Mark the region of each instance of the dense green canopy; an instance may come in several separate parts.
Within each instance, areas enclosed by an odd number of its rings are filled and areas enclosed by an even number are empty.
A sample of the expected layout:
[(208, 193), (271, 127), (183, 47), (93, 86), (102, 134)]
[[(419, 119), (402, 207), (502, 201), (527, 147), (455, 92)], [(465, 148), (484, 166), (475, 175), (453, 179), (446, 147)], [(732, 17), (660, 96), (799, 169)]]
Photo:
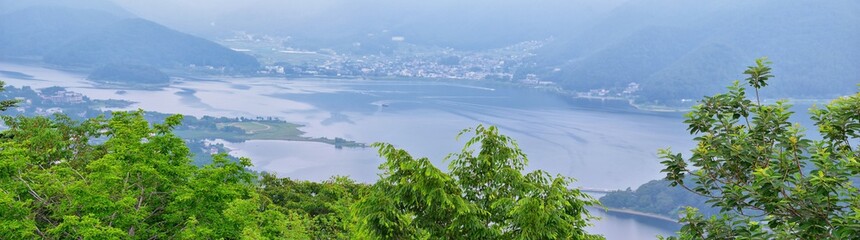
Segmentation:
[[(297, 181), (249, 171), (250, 159), (231, 160), (225, 155), (215, 155), (211, 164), (195, 167), (185, 142), (171, 131), (181, 122), (181, 115), (170, 116), (162, 124), (151, 124), (144, 119), (143, 111), (131, 112), (114, 112), (110, 118), (102, 117), (76, 122), (63, 115), (51, 117), (2, 117), (9, 129), (0, 133), (0, 236), (22, 239), (32, 238), (55, 239), (79, 238), (90, 239), (140, 239), (163, 238), (198, 239), (270, 239), (433, 238), (464, 239), (487, 238), (564, 239), (600, 238), (583, 232), (589, 217), (584, 207), (596, 203), (578, 190), (569, 189), (571, 179), (538, 171), (523, 175), (526, 158), (510, 138), (498, 134), (495, 127), (475, 129), (476, 136), (468, 142), (462, 153), (452, 155), (451, 173), (443, 173), (426, 159), (413, 159), (404, 151), (387, 144), (377, 144), (384, 159), (382, 180), (371, 186), (354, 182), (344, 176), (321, 182)], [(481, 149), (474, 155), (473, 148)]]
[[(667, 149), (659, 151), (665, 166), (666, 179), (691, 191), (709, 198), (709, 203), (724, 213), (709, 219), (704, 218), (694, 209), (689, 209), (681, 219), (686, 225), (681, 229), (680, 239), (860, 239), (860, 192), (855, 182), (860, 171), (860, 146), (856, 146), (860, 137), (860, 93), (839, 98), (824, 106), (810, 110), (822, 140), (813, 140), (805, 136), (802, 125), (789, 123), (790, 105), (783, 100), (771, 105), (759, 102), (759, 91), (773, 77), (767, 59), (759, 59), (744, 72), (749, 77), (745, 80), (755, 91), (755, 99), (746, 96), (746, 89), (736, 82), (727, 93), (706, 97), (687, 114), (685, 122), (698, 145), (688, 159)], [(687, 180), (686, 176), (692, 176), (692, 181)]]
[(213, 163), (201, 168), (193, 167), (185, 142), (170, 131), (181, 121), (179, 116), (170, 117), (162, 124), (149, 125), (140, 112), (115, 112), (110, 119), (98, 118), (77, 123), (62, 115), (54, 118), (38, 117), (3, 117), (9, 127), (0, 137), (0, 201), (0, 235), (16, 239), (37, 238), (55, 239), (78, 238), (91, 239), (148, 238), (227, 238), (236, 239), (246, 235), (276, 238), (292, 237), (301, 238), (306, 234), (299, 215), (265, 203), (254, 184), (256, 176), (245, 169), (251, 164), (247, 158), (237, 162), (228, 161), (223, 155), (214, 157)]
[(499, 134), (497, 128), (479, 126), (473, 130), (475, 136), (468, 141), (460, 153), (449, 155), (449, 174), (439, 170), (426, 158), (415, 159), (405, 151), (388, 144), (376, 144), (380, 153), (387, 161), (380, 166), (383, 178), (371, 187), (371, 193), (356, 204), (355, 213), (358, 218), (358, 236), (365, 238), (400, 239), (599, 239), (603, 237), (587, 234), (583, 228), (588, 225), (589, 216), (585, 207), (597, 203), (578, 190), (569, 188), (572, 179), (561, 176), (553, 177), (542, 171), (536, 171), (526, 174), (522, 172), (528, 160), (511, 138)]

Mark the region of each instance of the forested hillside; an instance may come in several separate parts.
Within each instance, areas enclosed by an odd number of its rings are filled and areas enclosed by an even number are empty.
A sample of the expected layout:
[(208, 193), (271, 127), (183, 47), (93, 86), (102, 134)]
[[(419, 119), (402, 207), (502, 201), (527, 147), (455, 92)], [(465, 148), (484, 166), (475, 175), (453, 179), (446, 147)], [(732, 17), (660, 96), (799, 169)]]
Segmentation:
[(5, 58), (21, 57), (32, 58), (38, 58), (51, 52), (68, 42), (73, 37), (93, 32), (112, 22), (118, 21), (118, 17), (108, 13), (95, 10), (74, 10), (58, 7), (39, 7), (35, 8), (28, 8), (0, 15), (0, 53), (0, 57)]
[(49, 6), (36, 6), (0, 15), (0, 58), (8, 60), (22, 59), (39, 61), (65, 67), (74, 67), (90, 69), (110, 64), (132, 64), (152, 66), (160, 68), (179, 69), (191, 66), (209, 67), (230, 72), (252, 72), (260, 66), (254, 57), (237, 52), (207, 40), (173, 30), (147, 20), (127, 16), (121, 17), (95, 9), (83, 9)]
[(741, 79), (735, 70), (745, 66), (745, 60), (761, 56), (781, 60), (774, 65), (774, 74), (780, 76), (762, 97), (828, 98), (851, 93), (860, 81), (860, 69), (854, 63), (860, 61), (860, 28), (856, 27), (860, 19), (860, 2), (847, 0), (821, 2), (801, 1), (727, 1), (701, 2), (661, 0), (629, 1), (614, 10), (590, 29), (569, 38), (560, 39), (540, 49), (536, 60), (546, 69), (538, 71), (547, 79), (556, 81), (569, 88), (583, 90), (602, 88), (621, 89), (631, 82), (641, 83), (640, 101), (694, 99), (719, 92), (727, 79)]
[(47, 54), (44, 58), (45, 62), (61, 65), (72, 66), (78, 65), (89, 66), (97, 66), (112, 63), (123, 63), (142, 64), (167, 68), (181, 68), (191, 65), (233, 69), (241, 71), (254, 71), (260, 64), (251, 56), (234, 51), (207, 40), (172, 30), (147, 20), (139, 19), (124, 19), (106, 26), (96, 31), (90, 33), (79, 35)]
[[(860, 51), (856, 47), (860, 41), (859, 18), (860, 3), (852, 0), (839, 0), (822, 2), (773, 0), (692, 2), (675, 0), (549, 1), (536, 5), (528, 1), (474, 1), (450, 7), (447, 1), (419, 4), (394, 1), (348, 1), (332, 0), (312, 3), (272, 2), (270, 8), (247, 3), (222, 3), (225, 7), (211, 6), (220, 11), (190, 14), (187, 19), (174, 17), (188, 5), (162, 2), (155, 5), (177, 9), (151, 8), (141, 10), (158, 21), (189, 32), (204, 33), (212, 40), (241, 33), (276, 37), (278, 47), (353, 55), (357, 59), (370, 56), (395, 58), (389, 64), (417, 54), (402, 46), (446, 52), (450, 50), (478, 53), (527, 41), (540, 41), (540, 47), (516, 64), (509, 72), (519, 81), (534, 73), (538, 79), (552, 81), (570, 91), (585, 92), (595, 89), (606, 89), (618, 94), (631, 83), (638, 83), (637, 102), (648, 104), (672, 104), (720, 92), (723, 80), (740, 78), (734, 70), (744, 66), (744, 60), (764, 55), (778, 60), (775, 74), (782, 76), (763, 97), (768, 98), (807, 98), (826, 99), (850, 93), (858, 82)], [(253, 57), (224, 48), (206, 40), (168, 29), (148, 20), (129, 20), (133, 15), (106, 1), (88, 0), (78, 8), (69, 8), (68, 4), (55, 4), (49, 8), (38, 6), (42, 1), (26, 4), (9, 4), (9, 9), (0, 13), (0, 57), (7, 59), (36, 59), (63, 66), (97, 67), (109, 63), (127, 63), (160, 67), (210, 66), (220, 70), (248, 73), (259, 67)], [(126, 6), (148, 5), (127, 1)], [(151, 44), (158, 39), (162, 44)]]
[(712, 208), (705, 202), (709, 199), (680, 188), (670, 186), (670, 182), (663, 180), (654, 180), (640, 186), (635, 189), (629, 189), (608, 193), (599, 199), (604, 206), (610, 208), (634, 210), (636, 211), (657, 214), (673, 218), (677, 218), (686, 207), (693, 207), (698, 209), (702, 213), (709, 216), (714, 215), (718, 213), (717, 209)]
[(0, 14), (4, 14), (34, 7), (49, 6), (76, 9), (90, 9), (105, 12), (116, 16), (125, 17), (132, 17), (135, 15), (116, 3), (114, 0), (29, 0), (25, 1), (15, 0), (0, 0), (0, 6), (4, 6), (0, 10)]

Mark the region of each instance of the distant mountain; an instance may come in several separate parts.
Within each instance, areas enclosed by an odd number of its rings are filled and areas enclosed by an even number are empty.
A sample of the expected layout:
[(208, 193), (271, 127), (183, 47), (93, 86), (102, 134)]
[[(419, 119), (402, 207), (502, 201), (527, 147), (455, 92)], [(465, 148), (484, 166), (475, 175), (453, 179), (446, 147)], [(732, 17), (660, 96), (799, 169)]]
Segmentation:
[(0, 14), (4, 14), (17, 11), (28, 8), (39, 7), (55, 7), (76, 9), (83, 10), (95, 10), (122, 17), (134, 17), (136, 16), (110, 0), (0, 0)]
[(571, 38), (560, 39), (544, 47), (535, 59), (543, 68), (534, 70), (544, 78), (574, 89), (617, 88), (634, 81), (642, 85), (641, 95), (648, 100), (694, 99), (720, 91), (734, 79), (742, 80), (742, 72), (756, 57), (767, 56), (774, 62), (775, 80), (764, 94), (768, 97), (827, 97), (854, 92), (860, 82), (860, 21), (860, 1), (840, 0), (820, 2), (804, 1), (711, 1), (644, 0), (628, 2), (614, 10), (591, 28)]
[(75, 38), (46, 55), (43, 61), (54, 64), (72, 66), (98, 66), (111, 63), (125, 63), (155, 66), (165, 68), (179, 68), (191, 65), (221, 67), (242, 71), (253, 70), (259, 66), (258, 62), (251, 56), (237, 52), (207, 40), (172, 30), (153, 22), (141, 19), (125, 19), (108, 25), (101, 29)]
[(710, 206), (707, 202), (708, 198), (696, 194), (679, 187), (675, 187), (669, 186), (669, 182), (665, 180), (653, 180), (640, 186), (634, 190), (629, 188), (623, 191), (617, 191), (611, 192), (599, 198), (599, 201), (608, 208), (625, 209), (657, 214), (673, 218), (677, 218), (681, 210), (688, 206), (697, 208), (704, 215), (709, 216), (718, 214), (719, 210)]
[[(538, 2), (527, 0), (471, 0), (467, 1), (451, 0), (417, 1), (385, 0), (326, 0), (304, 1), (265, 0), (257, 1), (215, 1), (217, 6), (200, 6), (179, 1), (138, 1), (124, 0), (126, 6), (157, 21), (191, 32), (200, 33), (246, 31), (251, 33), (290, 36), (292, 45), (313, 49), (358, 43), (395, 45), (390, 36), (386, 38), (376, 38), (383, 35), (400, 36), (405, 37), (405, 42), (420, 45), (446, 47), (465, 50), (481, 50), (502, 47), (525, 41), (546, 39), (561, 32), (577, 31), (588, 25), (591, 20), (627, 0), (542, 0)], [(185, 17), (181, 11), (207, 9)]]
[(136, 18), (119, 17), (99, 10), (57, 7), (32, 7), (9, 13), (0, 16), (0, 58), (12, 59), (21, 58), (41, 60), (47, 63), (63, 66), (94, 68), (113, 63), (143, 65), (164, 68), (176, 69), (191, 66), (209, 67), (235, 72), (253, 71), (260, 66), (254, 57), (231, 50), (208, 40), (173, 30), (147, 20)]
[(0, 15), (0, 57), (4, 58), (15, 57), (26, 57), (37, 58), (45, 55), (65, 44), (73, 37), (93, 32), (113, 22), (120, 21), (119, 17), (102, 11), (87, 9), (73, 9), (58, 7), (35, 7)]

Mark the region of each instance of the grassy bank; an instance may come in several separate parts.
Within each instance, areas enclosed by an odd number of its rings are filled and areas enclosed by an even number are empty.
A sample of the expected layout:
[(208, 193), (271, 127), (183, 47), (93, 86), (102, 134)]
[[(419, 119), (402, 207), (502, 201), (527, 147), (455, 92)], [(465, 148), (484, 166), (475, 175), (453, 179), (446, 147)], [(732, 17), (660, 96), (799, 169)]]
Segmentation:
[(241, 142), (249, 140), (273, 140), (298, 141), (319, 142), (333, 145), (336, 147), (366, 147), (366, 144), (360, 143), (339, 138), (315, 138), (302, 136), (306, 133), (298, 129), (303, 125), (279, 121), (236, 121), (234, 122), (225, 122), (217, 123), (215, 129), (207, 128), (188, 129), (176, 130), (175, 133), (181, 137), (189, 139), (221, 139), (232, 142)]

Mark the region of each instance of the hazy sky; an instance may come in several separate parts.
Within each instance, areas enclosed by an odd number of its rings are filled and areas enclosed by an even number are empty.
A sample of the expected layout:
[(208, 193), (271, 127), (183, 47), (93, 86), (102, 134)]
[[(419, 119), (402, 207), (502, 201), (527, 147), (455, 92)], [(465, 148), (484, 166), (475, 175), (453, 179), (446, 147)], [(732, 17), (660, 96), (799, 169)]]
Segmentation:
[[(618, 81), (622, 84), (680, 78), (691, 72), (709, 79), (723, 79), (754, 57), (768, 56), (781, 60), (774, 66), (797, 79), (810, 78), (851, 70), (845, 76), (856, 76), (858, 57), (857, 43), (860, 38), (860, 0), (801, 1), (765, 0), (729, 0), (711, 1), (677, 0), (427, 0), (419, 1), (387, 0), (0, 0), (0, 14), (31, 5), (50, 3), (79, 8), (98, 8), (122, 16), (139, 16), (177, 30), (213, 40), (235, 35), (236, 31), (288, 37), (281, 45), (302, 49), (335, 49), (342, 52), (353, 51), (357, 54), (370, 54), (407, 46), (427, 48), (453, 48), (459, 50), (483, 50), (503, 47), (526, 41), (551, 39), (534, 52), (535, 72), (549, 72), (547, 78), (576, 83)], [(401, 36), (405, 41), (394, 43)]]
[[(463, 46), (488, 43), (477, 38), (495, 38), (499, 44), (489, 44), (493, 47), (527, 39), (540, 39), (548, 37), (553, 32), (576, 30), (627, 0), (512, 0), (508, 1), (488, 0), (473, 0), (469, 1), (451, 0), (418, 1), (384, 0), (213, 0), (180, 1), (176, 0), (115, 0), (115, 2), (138, 16), (156, 21), (180, 30), (200, 35), (216, 36), (238, 30), (275, 35), (314, 38), (322, 40), (347, 39), (387, 30), (406, 36), (408, 40), (424, 40), (431, 43), (439, 34), (461, 36)], [(461, 44), (457, 43), (440, 42), (439, 44)]]

